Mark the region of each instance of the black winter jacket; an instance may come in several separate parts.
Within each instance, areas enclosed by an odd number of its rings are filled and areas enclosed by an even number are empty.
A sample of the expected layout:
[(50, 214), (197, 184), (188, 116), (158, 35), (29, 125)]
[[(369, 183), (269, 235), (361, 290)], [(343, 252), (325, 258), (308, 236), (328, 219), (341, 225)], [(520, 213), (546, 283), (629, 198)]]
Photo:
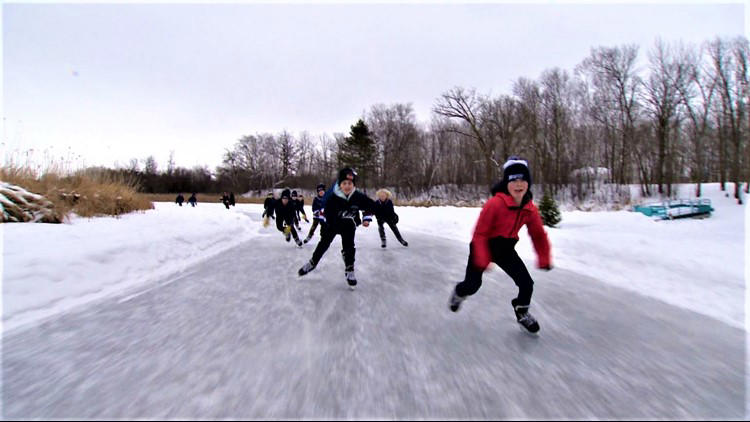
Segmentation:
[(276, 215), (276, 220), (277, 228), (282, 229), (283, 227), (283, 222), (290, 226), (294, 226), (294, 220), (296, 216), (296, 209), (294, 204), (290, 199), (286, 205), (284, 205), (281, 199), (275, 201), (274, 207), (274, 211)]
[(305, 214), (304, 207), (304, 199), (299, 199), (294, 201), (295, 203), (296, 211), (298, 211), (302, 213), (303, 214)]
[(396, 224), (398, 221), (398, 217), (394, 210), (394, 206), (392, 200), (388, 199), (387, 198), (385, 202), (381, 202), (379, 199), (375, 201), (374, 213), (377, 219), (379, 224), (387, 223)]
[(266, 198), (264, 201), (264, 213), (270, 217), (274, 217), (275, 205), (276, 200), (273, 198)]
[(359, 214), (361, 210), (364, 214), (364, 221), (371, 221), (374, 208), (374, 201), (361, 192), (356, 190), (347, 198), (337, 184), (333, 193), (326, 201), (324, 209), (324, 215), (321, 219), (331, 228), (336, 232), (340, 231), (345, 225), (353, 224), (355, 227), (361, 223)]

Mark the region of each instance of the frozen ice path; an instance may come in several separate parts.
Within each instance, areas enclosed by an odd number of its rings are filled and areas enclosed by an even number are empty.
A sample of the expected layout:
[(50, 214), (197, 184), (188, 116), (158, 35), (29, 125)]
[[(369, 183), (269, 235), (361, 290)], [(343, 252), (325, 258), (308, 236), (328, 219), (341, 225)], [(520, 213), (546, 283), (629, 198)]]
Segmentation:
[(121, 295), (4, 336), (2, 346), (3, 417), (7, 419), (51, 418), (118, 419), (146, 418), (399, 419), (615, 418), (742, 419), (745, 415), (745, 332), (706, 317), (622, 290), (559, 268), (548, 273), (531, 270), (536, 282), (532, 310), (542, 326), (538, 339), (519, 331), (509, 303), (517, 288), (499, 269), (485, 275), (484, 287), (455, 314), (446, 309), (450, 289), (463, 275), (469, 245), (407, 232), (408, 249), (396, 243), (388, 229), (389, 247), (381, 251), (376, 224), (357, 233), (357, 290), (352, 292), (346, 287), (338, 237), (316, 270), (300, 279), (295, 272), (311, 255), (317, 238), (300, 251), (277, 235), (258, 238), (201, 263), (175, 280), (137, 295)]

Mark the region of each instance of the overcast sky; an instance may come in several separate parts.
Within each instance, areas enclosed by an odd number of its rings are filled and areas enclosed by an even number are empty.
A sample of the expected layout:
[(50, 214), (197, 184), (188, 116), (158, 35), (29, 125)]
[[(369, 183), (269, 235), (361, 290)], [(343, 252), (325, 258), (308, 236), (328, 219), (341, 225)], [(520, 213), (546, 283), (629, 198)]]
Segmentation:
[(591, 47), (634, 43), (641, 46), (641, 61), (656, 39), (699, 43), (715, 37), (745, 35), (746, 7), (744, 3), (693, 2), (685, 4), (379, 4), (223, 4), (4, 4), (2, 11), (3, 61), (3, 145), (6, 158), (34, 147), (37, 158), (45, 151), (56, 157), (68, 149), (88, 165), (113, 165), (153, 154), (163, 167), (171, 149), (179, 166), (218, 165), (224, 148), (230, 148), (240, 136), (258, 132), (309, 131), (313, 134), (346, 132), (362, 113), (376, 103), (412, 102), (419, 121), (427, 122), (436, 97), (453, 86), (473, 87), (483, 93), (510, 93), (512, 82), (521, 76), (537, 78), (545, 68), (560, 67), (569, 71), (589, 54)]

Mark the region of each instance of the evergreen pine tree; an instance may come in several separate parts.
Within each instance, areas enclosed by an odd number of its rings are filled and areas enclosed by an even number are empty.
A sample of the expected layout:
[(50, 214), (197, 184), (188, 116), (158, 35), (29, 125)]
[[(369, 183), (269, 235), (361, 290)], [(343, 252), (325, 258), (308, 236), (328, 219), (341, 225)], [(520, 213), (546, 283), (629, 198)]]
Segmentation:
[(359, 119), (356, 124), (352, 126), (348, 137), (344, 138), (343, 142), (339, 145), (337, 158), (341, 166), (348, 166), (353, 168), (357, 171), (359, 180), (358, 185), (364, 188), (367, 182), (373, 174), (376, 168), (377, 149), (371, 133), (369, 129), (363, 120)]
[(545, 193), (539, 206), (539, 209), (544, 226), (555, 227), (561, 220), (561, 215), (557, 205), (554, 199), (550, 195)]

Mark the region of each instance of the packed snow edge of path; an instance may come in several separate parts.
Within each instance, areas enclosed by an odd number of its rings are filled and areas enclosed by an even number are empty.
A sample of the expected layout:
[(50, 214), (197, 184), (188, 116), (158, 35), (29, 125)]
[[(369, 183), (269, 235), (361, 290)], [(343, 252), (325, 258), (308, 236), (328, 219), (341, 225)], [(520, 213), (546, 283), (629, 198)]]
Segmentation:
[[(84, 304), (157, 282), (179, 273), (198, 263), (257, 236), (268, 235), (271, 231), (259, 229), (259, 218), (235, 208), (225, 212), (216, 212), (220, 204), (200, 204), (195, 208), (166, 203), (154, 203), (156, 209), (122, 216), (118, 219), (107, 217), (90, 219), (74, 217), (69, 224), (54, 225), (40, 224), (0, 225), (4, 245), (3, 264), (3, 331), (8, 332), (75, 308)], [(29, 260), (28, 251), (34, 249), (38, 252)], [(22, 229), (23, 235), (14, 234)], [(114, 230), (113, 224), (120, 226)], [(10, 237), (10, 244), (5, 244)]]

